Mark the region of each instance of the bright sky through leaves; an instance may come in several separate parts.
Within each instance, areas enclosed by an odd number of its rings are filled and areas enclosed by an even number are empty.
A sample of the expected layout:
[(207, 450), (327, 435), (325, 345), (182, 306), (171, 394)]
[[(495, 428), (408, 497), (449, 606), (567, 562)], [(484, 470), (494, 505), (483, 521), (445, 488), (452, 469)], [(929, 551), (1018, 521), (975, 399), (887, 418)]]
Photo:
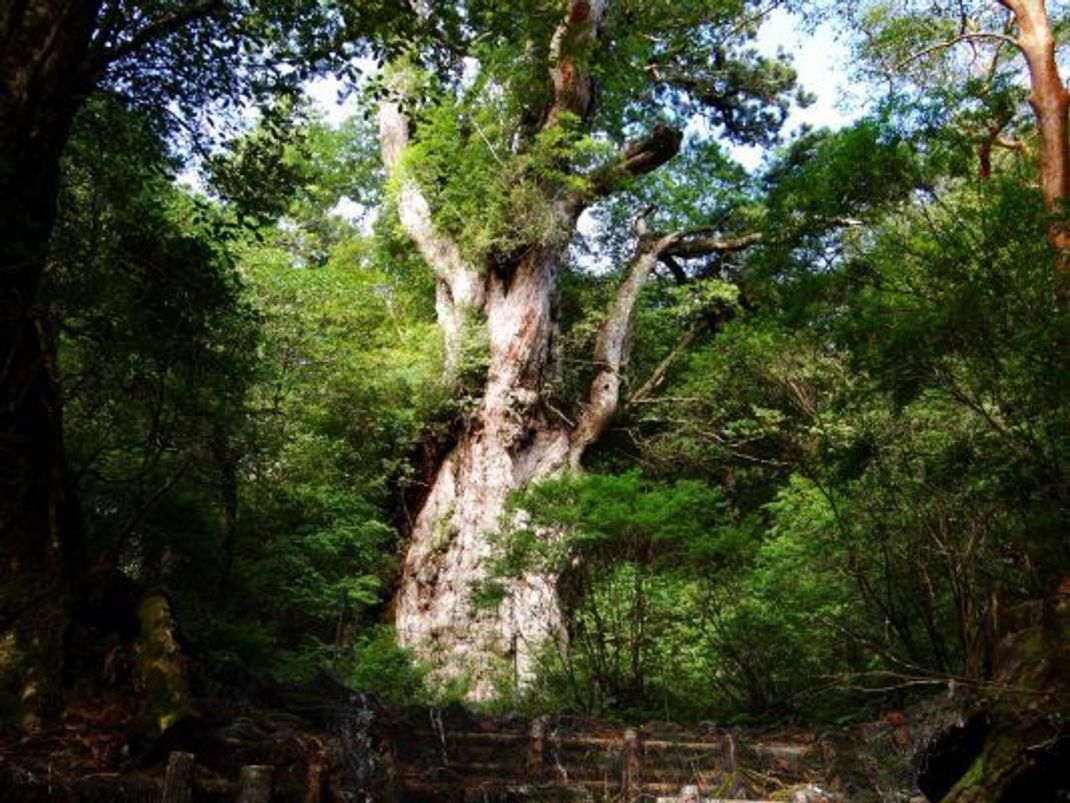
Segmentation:
[[(849, 96), (846, 69), (848, 50), (846, 44), (838, 38), (831, 25), (825, 22), (811, 32), (804, 27), (798, 17), (777, 8), (770, 14), (758, 36), (757, 47), (764, 54), (773, 55), (780, 49), (793, 55), (801, 88), (816, 97), (816, 101), (806, 109), (794, 108), (788, 119), (785, 132), (790, 134), (803, 125), (837, 129), (857, 118), (861, 110), (861, 98)], [(729, 146), (731, 151), (737, 160), (750, 169), (757, 167), (762, 157), (762, 149), (758, 147)]]
[[(818, 26), (814, 31), (807, 31), (797, 16), (779, 9), (771, 12), (755, 44), (762, 53), (773, 55), (780, 49), (792, 54), (802, 88), (816, 97), (816, 103), (805, 109), (795, 108), (789, 117), (786, 132), (790, 134), (801, 126), (839, 128), (857, 117), (859, 112), (859, 99), (847, 97), (847, 80), (845, 72), (848, 56), (846, 44), (838, 40), (832, 26), (826, 23)], [(360, 101), (356, 92), (342, 99), (344, 85), (338, 78), (328, 77), (311, 82), (306, 91), (329, 124), (338, 125), (357, 110)], [(750, 169), (757, 167), (764, 151), (759, 147), (730, 146), (730, 150), (740, 162)], [(345, 217), (358, 210), (348, 209), (344, 199), (336, 210)], [(373, 63), (369, 61), (368, 69), (374, 69)]]

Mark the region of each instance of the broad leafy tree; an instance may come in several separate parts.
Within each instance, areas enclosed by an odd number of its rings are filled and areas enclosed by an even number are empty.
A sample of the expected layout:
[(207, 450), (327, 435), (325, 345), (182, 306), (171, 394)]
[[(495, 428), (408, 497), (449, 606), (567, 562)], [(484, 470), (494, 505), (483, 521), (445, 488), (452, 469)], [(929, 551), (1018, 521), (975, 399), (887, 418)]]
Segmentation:
[(41, 332), (49, 326), (39, 302), (47, 249), (56, 217), (61, 161), (76, 115), (94, 93), (110, 91), (144, 112), (159, 129), (185, 128), (195, 141), (224, 109), (293, 86), (313, 70), (346, 61), (357, 46), (354, 32), (359, 24), (369, 31), (383, 16), (383, 9), (344, 4), (297, 3), (161, 2), (92, 1), (74, 2), (7, 2), (0, 12), (0, 133), (0, 221), (0, 351), (0, 532), (4, 553), (0, 595), (10, 656), (4, 675), (21, 677), (27, 710), (60, 665), (71, 576), (80, 568), (65, 556), (77, 552), (79, 516), (64, 457), (61, 407), (50, 345)]

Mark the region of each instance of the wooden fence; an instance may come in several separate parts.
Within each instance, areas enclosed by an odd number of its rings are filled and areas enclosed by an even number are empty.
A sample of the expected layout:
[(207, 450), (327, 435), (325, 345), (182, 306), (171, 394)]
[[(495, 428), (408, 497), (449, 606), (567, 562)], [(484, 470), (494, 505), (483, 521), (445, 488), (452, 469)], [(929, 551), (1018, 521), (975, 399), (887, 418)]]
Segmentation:
[(640, 727), (608, 727), (592, 720), (542, 717), (531, 721), (504, 718), (475, 718), (460, 712), (431, 711), (414, 712), (382, 729), (382, 748), (395, 782), (396, 798), (406, 803), (526, 799), (620, 801), (678, 799), (762, 799), (772, 795), (789, 800), (794, 790), (809, 789), (813, 803), (820, 799), (813, 790), (828, 779), (835, 750), (812, 734), (796, 732), (774, 738), (711, 727), (684, 728), (653, 724)]

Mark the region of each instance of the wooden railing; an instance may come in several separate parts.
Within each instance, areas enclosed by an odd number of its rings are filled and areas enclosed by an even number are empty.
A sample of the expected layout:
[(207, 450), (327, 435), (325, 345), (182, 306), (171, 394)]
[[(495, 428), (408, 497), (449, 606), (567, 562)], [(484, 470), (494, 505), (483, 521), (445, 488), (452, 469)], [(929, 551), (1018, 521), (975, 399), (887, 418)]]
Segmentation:
[[(668, 725), (648, 725), (641, 727), (607, 727), (591, 720), (545, 717), (532, 720), (477, 718), (463, 713), (432, 710), (411, 711), (382, 730), (383, 747), (402, 801), (472, 800), (515, 797), (526, 791), (542, 800), (564, 799), (580, 790), (597, 800), (762, 799), (775, 792), (782, 799), (794, 789), (813, 788), (825, 783), (830, 773), (825, 746), (812, 735), (801, 732), (774, 740), (711, 727), (683, 729)], [(815, 792), (808, 800), (820, 801)]]
[(31, 803), (44, 799), (65, 803), (269, 803), (322, 803), (345, 798), (386, 803), (544, 801), (687, 801), (789, 801), (793, 803), (826, 803), (821, 789), (831, 789), (844, 801), (890, 789), (913, 793), (912, 740), (908, 719), (902, 715), (847, 728), (767, 731), (699, 725), (685, 727), (656, 723), (627, 727), (579, 717), (558, 716), (529, 719), (477, 715), (460, 708), (383, 708), (365, 695), (344, 692), (277, 699), (279, 715), (259, 711), (253, 720), (244, 715), (212, 723), (194, 718), (164, 735), (145, 755), (123, 766), (99, 767), (88, 748), (55, 772), (47, 740), (33, 750), (19, 743), (0, 753), (0, 800)]

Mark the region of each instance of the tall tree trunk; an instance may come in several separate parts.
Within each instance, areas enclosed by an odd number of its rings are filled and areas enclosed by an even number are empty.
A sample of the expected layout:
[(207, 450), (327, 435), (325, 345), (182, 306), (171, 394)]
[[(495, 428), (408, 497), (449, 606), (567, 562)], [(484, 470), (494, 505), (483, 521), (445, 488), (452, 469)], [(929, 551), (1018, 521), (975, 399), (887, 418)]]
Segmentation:
[[(509, 496), (533, 482), (580, 465), (585, 451), (603, 435), (619, 407), (635, 309), (643, 286), (659, 259), (686, 258), (741, 250), (762, 239), (757, 232), (722, 241), (705, 231), (652, 234), (639, 222), (636, 253), (606, 314), (595, 348), (593, 377), (575, 423), (547, 405), (546, 385), (555, 373), (553, 350), (557, 282), (578, 217), (591, 198), (613, 192), (623, 180), (658, 169), (680, 151), (682, 132), (659, 125), (644, 139), (626, 145), (615, 160), (588, 176), (586, 192), (549, 188), (545, 196), (552, 216), (551, 241), (532, 243), (515, 265), (471, 265), (455, 242), (435, 228), (430, 207), (414, 179), (404, 173), (402, 155), (409, 144), (410, 126), (395, 99), (380, 107), (380, 146), (385, 167), (397, 182), (399, 220), (437, 279), (436, 309), (446, 348), (445, 372), (448, 379), (457, 371), (466, 335), (470, 336), (473, 321), (486, 328), (489, 364), (480, 400), (461, 424), (456, 444), (437, 468), (427, 496), (412, 525), (394, 608), (399, 639), (438, 666), (439, 679), (468, 678), (470, 699), (485, 699), (495, 692), (496, 680), (510, 676), (522, 683), (531, 677), (539, 650), (550, 639), (564, 639), (555, 577), (529, 573), (502, 582), (504, 597), (492, 605), (473, 605), (472, 592), (490, 578), (496, 532), (524, 522), (524, 511), (508, 511)], [(569, 0), (564, 18), (552, 36), (548, 52), (553, 98), (543, 118), (545, 127), (559, 125), (563, 115), (584, 121), (589, 113), (594, 87), (583, 60), (595, 46), (606, 0)]]
[(1030, 101), (1036, 120), (1040, 143), (1039, 171), (1041, 192), (1048, 210), (1054, 216), (1048, 231), (1049, 240), (1058, 255), (1056, 261), (1057, 277), (1063, 293), (1070, 291), (1070, 223), (1067, 219), (1066, 203), (1070, 193), (1070, 140), (1068, 136), (1070, 97), (1063, 83), (1056, 58), (1054, 36), (1044, 0), (1001, 0), (1002, 5), (1013, 13), (1019, 29), (1016, 41), (1026, 60), (1030, 79)]
[[(457, 369), (468, 321), (479, 320), (486, 328), (490, 357), (481, 401), (465, 421), (455, 446), (439, 467), (427, 497), (414, 522), (394, 606), (400, 640), (439, 664), (443, 677), (470, 679), (469, 698), (484, 699), (495, 691), (495, 678), (507, 673), (522, 679), (530, 674), (537, 646), (561, 631), (554, 578), (530, 575), (510, 581), (501, 604), (479, 609), (471, 601), (472, 590), (489, 577), (493, 533), (500, 529), (510, 493), (568, 466), (573, 448), (570, 426), (544, 406), (543, 384), (553, 375), (552, 352), (558, 272), (583, 204), (573, 197), (552, 201), (554, 241), (533, 245), (512, 269), (468, 264), (456, 244), (433, 228), (429, 206), (414, 181), (402, 174), (399, 184), (399, 218), (437, 278), (436, 310), (445, 341), (447, 377)], [(551, 41), (551, 75), (555, 97), (545, 117), (545, 126), (557, 125), (562, 112), (585, 116), (591, 100), (591, 79), (571, 55), (596, 38), (605, 0), (572, 0)], [(385, 167), (394, 172), (409, 141), (408, 121), (392, 101), (380, 109), (380, 140)]]
[(239, 459), (230, 437), (221, 423), (216, 424), (213, 434), (213, 455), (216, 465), (220, 510), (220, 542), (223, 554), (220, 588), (224, 592), (230, 589), (233, 578), (234, 560), (238, 538), (239, 481), (238, 469)]
[(63, 663), (62, 645), (66, 626), (70, 563), (64, 555), (74, 548), (79, 530), (64, 458), (60, 396), (54, 372), (55, 362), (44, 316), (37, 306), (48, 241), (55, 219), (61, 155), (70, 133), (71, 122), (89, 86), (78, 80), (99, 3), (10, 3), (0, 17), (0, 260), (0, 708), (15, 706), (24, 712), (24, 725), (33, 726), (41, 700), (57, 682)]
[[(471, 698), (482, 699), (493, 693), (495, 677), (506, 671), (522, 678), (530, 674), (535, 648), (558, 632), (560, 624), (554, 578), (529, 575), (508, 583), (504, 602), (492, 609), (476, 609), (469, 598), (476, 585), (487, 579), (492, 551), (491, 536), (500, 528), (509, 495), (534, 480), (551, 475), (569, 464), (570, 432), (543, 404), (542, 387), (552, 373), (550, 345), (554, 326), (552, 305), (559, 262), (564, 244), (547, 247), (526, 257), (510, 280), (496, 275), (488, 276), (485, 313), (490, 342), (490, 363), (483, 397), (476, 412), (465, 423), (455, 448), (440, 466), (429, 495), (415, 521), (396, 602), (397, 625), (401, 641), (438, 660), (453, 675), (471, 674)], [(575, 220), (569, 212), (559, 230), (570, 231)]]

